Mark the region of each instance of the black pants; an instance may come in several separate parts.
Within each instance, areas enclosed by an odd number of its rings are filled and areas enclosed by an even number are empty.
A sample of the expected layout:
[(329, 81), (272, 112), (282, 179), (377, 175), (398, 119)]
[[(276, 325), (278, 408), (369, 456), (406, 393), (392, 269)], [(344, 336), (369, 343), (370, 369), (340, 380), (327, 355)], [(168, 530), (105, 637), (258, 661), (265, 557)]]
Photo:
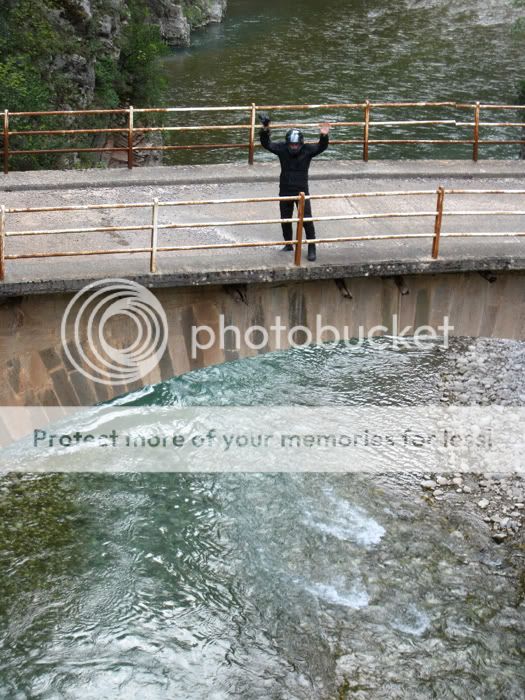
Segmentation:
[[(288, 200), (286, 201), (280, 201), (280, 214), (282, 219), (293, 218), (294, 204), (297, 205), (297, 201)], [(292, 223), (281, 223), (284, 240), (289, 241), (293, 239), (293, 228)], [(315, 228), (313, 222), (304, 222), (304, 228), (307, 239), (315, 239)], [(305, 201), (304, 214), (306, 218), (312, 218), (311, 206), (311, 202), (309, 199)]]

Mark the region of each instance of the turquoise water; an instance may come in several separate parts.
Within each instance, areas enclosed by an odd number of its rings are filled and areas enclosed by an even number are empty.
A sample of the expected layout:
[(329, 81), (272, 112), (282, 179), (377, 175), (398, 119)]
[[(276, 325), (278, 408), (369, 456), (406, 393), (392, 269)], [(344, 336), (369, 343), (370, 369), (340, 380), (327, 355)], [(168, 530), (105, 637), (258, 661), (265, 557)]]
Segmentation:
[[(158, 699), (295, 698), (520, 698), (525, 679), (523, 599), (505, 564), (505, 553), (463, 512), (428, 506), (409, 474), (393, 476), (298, 474), (261, 475), (103, 474), (28, 476), (1, 481), (0, 698)], [(343, 343), (269, 354), (197, 371), (120, 399), (121, 411), (132, 405), (199, 405), (204, 415), (216, 405), (290, 404), (334, 406), (374, 404), (400, 406), (438, 402), (442, 377), (451, 370), (450, 354), (431, 344), (427, 350), (387, 351)], [(85, 452), (85, 468), (89, 469), (90, 451)]]

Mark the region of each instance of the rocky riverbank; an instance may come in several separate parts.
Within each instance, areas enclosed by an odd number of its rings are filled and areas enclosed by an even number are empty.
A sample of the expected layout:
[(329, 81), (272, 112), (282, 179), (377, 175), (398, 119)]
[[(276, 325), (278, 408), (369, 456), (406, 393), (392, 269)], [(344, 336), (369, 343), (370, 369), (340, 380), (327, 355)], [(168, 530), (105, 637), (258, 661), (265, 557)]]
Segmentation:
[(226, 11), (227, 0), (147, 0), (153, 19), (159, 26), (162, 38), (171, 46), (189, 46), (191, 42), (191, 32), (208, 24), (222, 21)]
[(15, 112), (42, 109), (50, 100), (49, 109), (83, 109), (118, 106), (127, 100), (140, 101), (140, 95), (134, 94), (132, 80), (140, 80), (146, 66), (152, 66), (144, 79), (151, 83), (156, 71), (154, 64), (164, 43), (171, 47), (188, 46), (191, 41), (191, 32), (208, 24), (223, 21), (228, 0), (75, 0), (22, 0), (0, 8), (0, 24), (5, 25), (8, 39), (3, 46), (3, 55), (0, 59), (0, 74), (2, 78), (0, 89), (0, 102), (6, 102), (1, 106)]
[(424, 492), (424, 496), (431, 504), (443, 502), (457, 507), (465, 503), (481, 519), (485, 522), (490, 531), (492, 539), (497, 543), (510, 542), (522, 544), (524, 537), (525, 503), (525, 484), (522, 476), (493, 474), (488, 475), (455, 473), (447, 475), (441, 474), (426, 474), (420, 485)]
[[(494, 471), (485, 470), (481, 473), (459, 472), (444, 474), (426, 473), (420, 483), (424, 498), (432, 505), (468, 512), (465, 516), (479, 519), (480, 524), (497, 544), (509, 543), (521, 551), (524, 545), (525, 519), (525, 481), (522, 474), (500, 472), (501, 465), (494, 464)], [(525, 403), (525, 349), (523, 343), (503, 340), (499, 341), (480, 338), (457, 348), (450, 356), (451, 365), (441, 381), (441, 399), (444, 403), (466, 406), (491, 406), (522, 407)]]

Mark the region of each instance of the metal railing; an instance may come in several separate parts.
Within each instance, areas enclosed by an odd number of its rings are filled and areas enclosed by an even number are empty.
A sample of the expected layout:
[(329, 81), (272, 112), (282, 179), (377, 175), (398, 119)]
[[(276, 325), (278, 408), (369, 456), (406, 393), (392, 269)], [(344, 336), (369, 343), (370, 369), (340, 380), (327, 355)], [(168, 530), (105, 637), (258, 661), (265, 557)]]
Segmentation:
[[(525, 121), (481, 121), (481, 112), (524, 110), (525, 105), (517, 105), (445, 102), (373, 102), (366, 100), (360, 103), (344, 103), (281, 105), (257, 105), (205, 107), (140, 108), (85, 110), (34, 112), (10, 112), (4, 109), (3, 120), (3, 168), (6, 175), (9, 171), (9, 160), (11, 156), (78, 153), (126, 153), (128, 169), (134, 167), (134, 154), (151, 151), (171, 151), (201, 149), (248, 149), (248, 164), (253, 164), (256, 144), (256, 111), (312, 111), (321, 110), (325, 113), (335, 110), (356, 110), (363, 113), (361, 119), (350, 121), (330, 121), (333, 130), (352, 127), (362, 130), (361, 136), (357, 138), (331, 140), (334, 145), (362, 145), (362, 159), (366, 162), (369, 158), (370, 146), (380, 144), (398, 144), (402, 145), (427, 144), (472, 145), (472, 160), (478, 161), (480, 145), (525, 145), (525, 137), (513, 139), (480, 139), (480, 130), (484, 128), (525, 127)], [(72, 146), (57, 148), (45, 148), (13, 149), (10, 145), (10, 138), (92, 135), (123, 135), (125, 143), (121, 146)], [(101, 116), (121, 118), (126, 123), (116, 127), (51, 129), (37, 130), (33, 129), (11, 130), (11, 121), (23, 118)], [(150, 133), (233, 132), (248, 131), (247, 141), (234, 143), (201, 143), (166, 145), (135, 145), (135, 137)], [(247, 119), (246, 123), (178, 126), (142, 126), (136, 124), (136, 115), (199, 114), (218, 113), (246, 113)], [(381, 127), (403, 127), (408, 126), (442, 126), (471, 131), (470, 137), (438, 138), (371, 138), (371, 130)], [(372, 120), (373, 110), (390, 108), (414, 110), (421, 108), (435, 110), (449, 109), (472, 112), (472, 121), (459, 121), (455, 118), (442, 119)], [(272, 122), (272, 128), (289, 128), (294, 127), (311, 128), (320, 126), (315, 122)]]
[[(147, 254), (149, 258), (149, 269), (151, 273), (157, 273), (157, 257), (159, 253), (282, 246), (284, 240), (260, 241), (243, 241), (231, 243), (208, 243), (193, 245), (159, 245), (159, 235), (162, 231), (257, 225), (271, 225), (283, 223), (296, 224), (296, 236), (290, 242), (295, 248), (294, 264), (300, 267), (302, 246), (310, 241), (303, 238), (304, 224), (310, 222), (349, 221), (364, 221), (382, 219), (395, 219), (431, 218), (434, 223), (432, 231), (343, 236), (315, 239), (316, 244), (335, 244), (360, 241), (427, 238), (432, 240), (431, 255), (433, 259), (439, 258), (441, 239), (447, 238), (501, 237), (524, 236), (525, 230), (509, 232), (470, 231), (458, 232), (442, 232), (444, 216), (466, 217), (525, 216), (525, 210), (506, 209), (482, 210), (444, 210), (450, 195), (488, 195), (492, 198), (496, 195), (524, 196), (525, 190), (481, 189), (459, 189), (440, 186), (434, 190), (419, 190), (308, 195), (301, 192), (298, 196), (162, 201), (156, 198), (148, 202), (80, 205), (74, 206), (24, 208), (0, 206), (0, 280), (4, 280), (6, 261), (49, 258), (115, 255)], [(149, 232), (149, 244), (131, 248), (88, 249), (47, 252), (26, 252), (12, 253), (6, 248), (12, 238), (74, 234), (111, 233), (118, 232)], [(287, 219), (280, 218), (248, 219), (213, 221), (159, 223), (159, 211), (165, 207), (244, 204), (255, 203), (272, 203), (281, 201), (293, 201), (297, 203), (297, 215)], [(150, 211), (149, 223), (132, 223), (114, 226), (94, 226), (47, 229), (7, 230), (7, 217), (16, 214), (55, 213), (123, 210), (125, 209), (145, 209)], [(304, 216), (306, 200), (332, 200), (385, 197), (407, 197), (436, 196), (435, 209), (419, 211), (392, 211), (308, 217)]]

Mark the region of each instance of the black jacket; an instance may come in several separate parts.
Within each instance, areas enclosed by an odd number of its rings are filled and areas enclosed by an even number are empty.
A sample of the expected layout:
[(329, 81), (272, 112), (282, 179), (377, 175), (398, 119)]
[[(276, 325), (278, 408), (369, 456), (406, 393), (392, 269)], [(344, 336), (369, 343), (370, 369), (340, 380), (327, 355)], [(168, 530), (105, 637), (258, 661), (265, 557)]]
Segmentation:
[(282, 196), (293, 195), (303, 192), (308, 195), (308, 171), (312, 158), (323, 152), (328, 147), (329, 139), (328, 135), (321, 135), (318, 144), (304, 144), (298, 154), (292, 156), (285, 141), (276, 143), (271, 141), (269, 129), (262, 128), (260, 131), (260, 141), (262, 146), (267, 150), (275, 154), (279, 157), (281, 165), (280, 186), (279, 194)]

